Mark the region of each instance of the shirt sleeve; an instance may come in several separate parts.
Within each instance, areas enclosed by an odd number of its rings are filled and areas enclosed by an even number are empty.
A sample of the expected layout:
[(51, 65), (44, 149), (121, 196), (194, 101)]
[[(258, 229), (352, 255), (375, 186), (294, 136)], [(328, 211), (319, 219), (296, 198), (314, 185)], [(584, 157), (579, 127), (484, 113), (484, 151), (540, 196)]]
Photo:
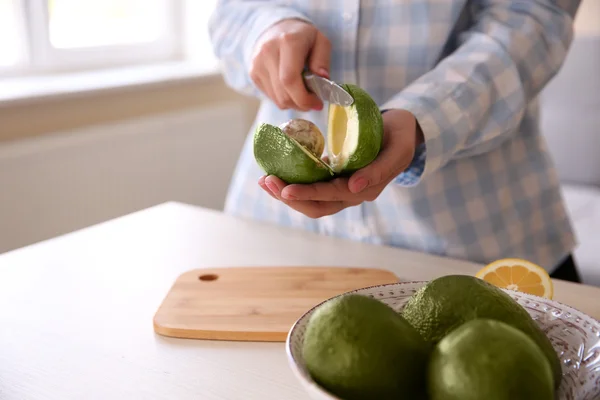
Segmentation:
[(470, 28), (458, 36), (458, 46), (454, 52), (440, 61), (436, 67), (413, 82), (382, 105), (382, 109), (398, 108), (408, 110), (414, 114), (424, 134), (424, 143), (417, 151), (410, 167), (395, 179), (395, 183), (408, 186), (417, 184), (421, 179), (456, 159), (482, 154), (496, 148), (516, 133), (530, 101), (535, 98), (551, 78), (557, 73), (565, 58), (573, 36), (573, 19), (579, 4), (579, 0), (482, 0), (473, 8), (474, 21)]
[(249, 75), (250, 66), (255, 43), (261, 34), (269, 27), (285, 19), (299, 19), (312, 23), (305, 15), (292, 8), (275, 1), (219, 0), (209, 20), (209, 34), (215, 56), (220, 60), (224, 79), (228, 86), (241, 93), (258, 97), (265, 97), (254, 84)]

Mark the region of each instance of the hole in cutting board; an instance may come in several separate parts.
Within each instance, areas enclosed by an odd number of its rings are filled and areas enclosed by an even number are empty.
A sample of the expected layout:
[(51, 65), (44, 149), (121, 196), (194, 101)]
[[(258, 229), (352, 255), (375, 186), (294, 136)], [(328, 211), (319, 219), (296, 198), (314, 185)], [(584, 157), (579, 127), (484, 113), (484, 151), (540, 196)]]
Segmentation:
[(204, 281), (214, 281), (218, 279), (218, 275), (214, 274), (205, 274), (199, 276), (199, 280)]

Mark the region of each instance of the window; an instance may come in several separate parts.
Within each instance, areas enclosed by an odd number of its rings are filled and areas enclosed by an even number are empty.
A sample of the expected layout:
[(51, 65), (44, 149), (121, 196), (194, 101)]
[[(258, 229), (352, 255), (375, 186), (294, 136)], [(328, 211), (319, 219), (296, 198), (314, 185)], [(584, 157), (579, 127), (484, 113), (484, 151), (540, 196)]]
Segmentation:
[(196, 0), (0, 0), (0, 72), (0, 76), (18, 76), (93, 69), (147, 63), (183, 60), (186, 47), (184, 19), (186, 1), (203, 4), (206, 13), (210, 13), (216, 1)]
[(24, 32), (23, 27), (18, 23), (23, 19), (19, 12), (20, 11), (16, 6), (16, 0), (0, 0), (0, 50), (0, 71), (4, 68), (15, 67), (23, 62), (24, 54), (24, 44), (22, 40)]

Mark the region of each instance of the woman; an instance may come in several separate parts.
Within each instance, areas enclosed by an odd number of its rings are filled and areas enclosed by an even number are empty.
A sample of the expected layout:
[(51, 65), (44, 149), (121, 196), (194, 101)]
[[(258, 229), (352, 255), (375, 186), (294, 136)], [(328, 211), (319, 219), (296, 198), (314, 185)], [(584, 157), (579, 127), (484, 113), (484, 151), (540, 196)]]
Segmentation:
[(310, 185), (287, 185), (274, 176), (264, 177), (253, 157), (251, 129), (235, 171), (224, 210), (232, 214), (359, 241), (399, 247), (483, 263), (506, 257), (520, 257), (536, 263), (561, 279), (579, 280), (570, 255), (576, 242), (560, 191), (557, 176), (539, 129), (537, 96), (562, 65), (573, 36), (573, 19), (580, 2), (575, 0), (533, 0), (521, 1), (415, 0), (327, 1), (321, 0), (251, 1), (220, 0), (209, 23), (215, 53), (223, 63), (225, 81), (234, 89), (262, 99), (256, 122), (281, 123), (295, 117), (311, 120), (326, 132), (326, 112), (321, 101), (305, 89), (300, 74), (305, 65), (313, 72), (338, 82), (356, 84), (368, 92), (384, 112), (384, 145), (376, 161), (347, 178)]

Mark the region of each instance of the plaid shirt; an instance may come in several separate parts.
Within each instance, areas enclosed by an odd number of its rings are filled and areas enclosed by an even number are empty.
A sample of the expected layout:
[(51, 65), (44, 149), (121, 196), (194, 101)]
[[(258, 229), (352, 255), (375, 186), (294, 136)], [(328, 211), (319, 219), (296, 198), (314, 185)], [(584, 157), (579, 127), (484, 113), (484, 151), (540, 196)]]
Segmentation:
[(354, 240), (404, 248), (483, 263), (506, 257), (521, 257), (537, 263), (550, 271), (574, 248), (576, 241), (563, 201), (556, 172), (539, 128), (537, 95), (560, 68), (572, 40), (574, 15), (579, 5), (579, 0), (344, 0), (232, 1), (220, 0), (210, 20), (210, 32), (215, 53), (222, 61), (223, 75), (228, 85), (236, 90), (263, 99), (255, 122), (281, 123), (292, 118), (306, 118), (316, 123), (322, 131), (326, 131), (326, 111), (297, 112), (292, 110), (281, 110), (256, 89), (248, 75), (253, 46), (260, 34), (272, 24), (286, 18), (303, 19), (317, 26), (332, 42), (330, 77), (336, 81), (357, 84), (369, 92), (381, 109), (402, 108), (413, 112), (422, 127), (425, 143), (418, 150), (412, 165), (387, 186), (377, 199), (319, 219), (310, 219), (273, 199), (258, 186), (257, 181), (262, 174), (253, 157), (252, 128), (245, 143), (232, 180), (224, 211), (235, 215)]

